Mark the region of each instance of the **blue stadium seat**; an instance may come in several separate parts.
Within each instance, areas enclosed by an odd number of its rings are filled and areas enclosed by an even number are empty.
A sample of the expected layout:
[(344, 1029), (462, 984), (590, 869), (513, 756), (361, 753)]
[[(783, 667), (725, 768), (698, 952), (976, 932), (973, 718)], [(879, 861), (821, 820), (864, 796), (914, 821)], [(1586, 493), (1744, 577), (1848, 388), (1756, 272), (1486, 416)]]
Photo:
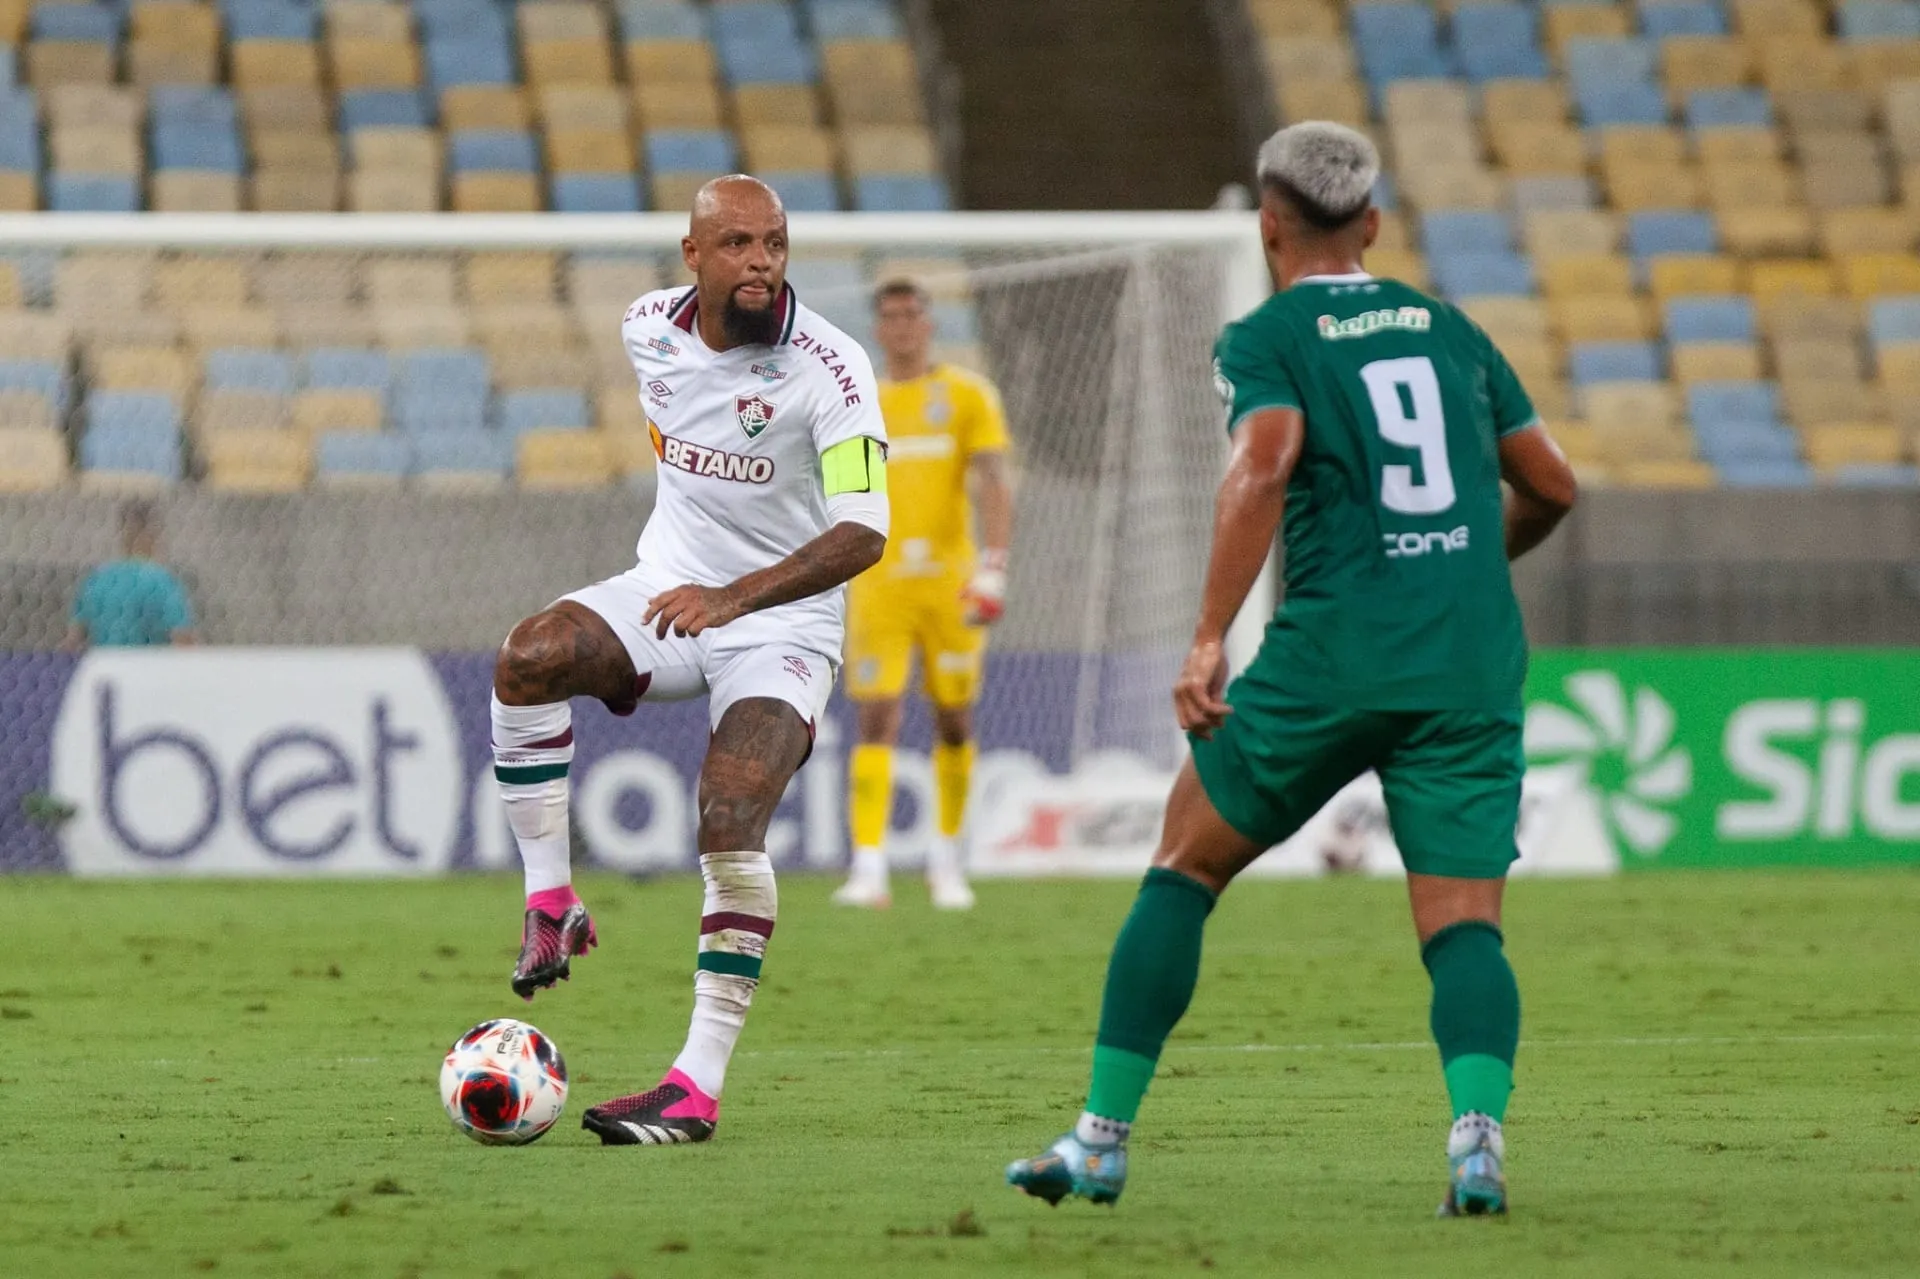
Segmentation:
[(1371, 198), (1373, 204), (1384, 211), (1393, 211), (1397, 206), (1397, 188), (1391, 175), (1383, 172), (1376, 181)]
[(1511, 252), (1467, 252), (1429, 255), (1429, 267), (1434, 283), (1441, 293), (1451, 299), (1480, 296), (1525, 295), (1534, 292), (1534, 279), (1530, 261)]
[(102, 4), (84, 3), (41, 4), (33, 9), (31, 28), (33, 39), (117, 44), (121, 37), (124, 21), (122, 12), (117, 8)]
[(1847, 487), (1902, 488), (1920, 486), (1920, 468), (1905, 465), (1885, 464), (1853, 464), (1837, 468), (1831, 475), (1832, 482)]
[(157, 170), (178, 169), (213, 171), (241, 174), (245, 167), (239, 136), (232, 128), (209, 127), (190, 123), (158, 123), (151, 129), (151, 149), (152, 167)]
[(1813, 486), (1814, 478), (1812, 472), (1803, 461), (1784, 459), (1770, 460), (1732, 461), (1718, 468), (1722, 483), (1729, 487), (1740, 488), (1801, 488)]
[(1640, 30), (1649, 39), (1660, 40), (1673, 36), (1692, 35), (1719, 36), (1727, 33), (1726, 17), (1720, 6), (1708, 0), (1642, 0), (1639, 6)]
[(1513, 245), (1510, 225), (1507, 218), (1499, 213), (1479, 211), (1440, 211), (1426, 214), (1421, 221), (1421, 241), (1426, 253), (1501, 252), (1512, 250)]
[(590, 419), (588, 405), (584, 394), (576, 390), (549, 389), (511, 391), (501, 396), (496, 407), (498, 428), (510, 438), (517, 438), (528, 431), (541, 428), (579, 430), (587, 429)]
[(1711, 216), (1702, 212), (1657, 210), (1629, 213), (1627, 220), (1626, 242), (1629, 253), (1638, 259), (1673, 254), (1709, 254), (1718, 250), (1717, 234)]
[(413, 0), (412, 10), (424, 38), (469, 34), (506, 36), (510, 30), (510, 7), (491, 0)]
[(0, 358), (0, 391), (26, 391), (38, 393), (54, 406), (57, 413), (64, 414), (68, 408), (70, 384), (64, 370), (57, 364), (47, 361)]
[(225, 389), (263, 391), (287, 395), (294, 391), (296, 383), (294, 361), (291, 356), (271, 351), (251, 349), (219, 349), (208, 353), (205, 359), (203, 385), (208, 391)]
[(1764, 127), (1773, 124), (1769, 95), (1762, 89), (1728, 88), (1697, 89), (1688, 96), (1687, 119), (1689, 126), (1695, 129), (1717, 127)]
[(85, 470), (146, 473), (169, 480), (181, 479), (182, 468), (179, 406), (168, 396), (141, 392), (96, 392), (87, 400), (85, 425), (80, 444), (80, 465)]
[(1575, 386), (1601, 382), (1658, 382), (1662, 377), (1660, 352), (1654, 344), (1645, 342), (1592, 342), (1574, 344), (1569, 353), (1569, 379)]
[(855, 207), (862, 211), (889, 212), (945, 212), (952, 208), (951, 198), (944, 180), (936, 177), (891, 175), (859, 177), (854, 184)]
[(708, 37), (707, 23), (703, 11), (689, 4), (662, 2), (651, 0), (629, 0), (620, 8), (620, 27), (623, 40), (702, 40)]
[[(783, 31), (758, 31), (748, 34), (716, 33), (715, 46), (722, 73), (731, 84), (812, 84), (817, 77), (812, 48), (802, 37)], [(715, 11), (724, 14), (737, 8), (758, 6), (728, 4)]]
[(1756, 335), (1756, 322), (1752, 300), (1744, 296), (1697, 296), (1671, 299), (1666, 304), (1666, 338), (1673, 343), (1710, 342), (1752, 342)]
[(425, 46), (426, 75), (430, 84), (439, 89), (466, 84), (501, 85), (516, 83), (516, 77), (511, 46), (503, 33), (436, 37), (429, 38)]
[(537, 172), (539, 168), (538, 146), (531, 133), (513, 130), (464, 130), (451, 133), (448, 140), (449, 166), (452, 172), (489, 171)]
[(1581, 85), (1574, 92), (1575, 105), (1582, 122), (1590, 129), (1610, 126), (1664, 124), (1668, 122), (1669, 114), (1665, 93), (1653, 83), (1631, 82)]
[(16, 85), (18, 81), (17, 50), (11, 45), (0, 46), (0, 86), (9, 87)]
[(1868, 330), (1875, 344), (1899, 342), (1920, 342), (1920, 296), (1881, 297), (1872, 302), (1869, 311)]
[(1838, 28), (1841, 39), (1851, 41), (1888, 40), (1908, 40), (1920, 38), (1920, 6), (1908, 0), (1844, 0), (1838, 7)]
[(1688, 415), (1697, 429), (1703, 424), (1725, 422), (1765, 423), (1779, 424), (1777, 387), (1769, 382), (1747, 381), (1699, 382), (1687, 389)]
[(1694, 433), (1702, 457), (1718, 466), (1749, 463), (1797, 462), (1799, 458), (1799, 439), (1791, 429), (1774, 423), (1747, 421), (1709, 421), (1695, 424)]
[(37, 172), (42, 168), (43, 160), (40, 130), (32, 115), (0, 114), (0, 170)]
[(513, 444), (496, 433), (484, 430), (428, 430), (412, 435), (412, 472), (418, 476), (440, 473), (494, 475), (504, 478), (513, 467)]
[(653, 173), (689, 172), (696, 173), (718, 173), (730, 171), (736, 167), (733, 141), (727, 133), (717, 130), (653, 130), (645, 135), (646, 168)]
[(710, 10), (715, 40), (783, 37), (795, 43), (801, 38), (794, 9), (780, 0), (730, 0), (726, 3), (713, 5)]
[(817, 40), (869, 39), (888, 40), (904, 38), (904, 33), (893, 7), (884, 0), (809, 0), (806, 7), (812, 32)]
[(312, 40), (316, 34), (317, 8), (295, 3), (272, 0), (245, 0), (245, 3), (222, 4), (227, 38), (232, 39)]
[(1597, 199), (1595, 187), (1591, 179), (1583, 175), (1523, 175), (1512, 178), (1509, 184), (1510, 198), (1516, 213), (1524, 217), (1528, 213), (1542, 211), (1591, 209), (1604, 202)]
[(152, 123), (189, 124), (206, 127), (238, 128), (237, 105), (227, 88), (216, 86), (156, 85), (149, 90), (149, 112)]
[(810, 172), (769, 172), (758, 175), (778, 192), (786, 208), (792, 212), (833, 212), (843, 208), (837, 182), (831, 174)]
[(1436, 78), (1450, 75), (1453, 68), (1440, 47), (1434, 10), (1425, 4), (1395, 3), (1364, 3), (1349, 9), (1355, 49), (1363, 75), (1376, 90), (1395, 80), (1410, 78)]
[(486, 431), (488, 419), (488, 397), (484, 392), (477, 394), (403, 388), (395, 393), (392, 403), (392, 417), (396, 426), (408, 435), (465, 433), (477, 434)]
[(392, 380), (390, 360), (385, 351), (343, 347), (312, 349), (304, 357), (303, 384), (309, 388), (324, 390), (369, 390), (385, 394)]
[(388, 432), (332, 431), (318, 436), (316, 451), (316, 470), (321, 475), (386, 476), (398, 479), (409, 471), (413, 451), (410, 441), (404, 436)]
[(1571, 86), (1577, 92), (1581, 87), (1626, 83), (1653, 83), (1656, 79), (1659, 57), (1657, 43), (1647, 39), (1631, 37), (1581, 37), (1569, 40), (1566, 52), (1566, 67)]
[(1465, 4), (1454, 10), (1451, 31), (1455, 57), (1465, 75), (1476, 83), (1499, 78), (1545, 78), (1549, 70), (1540, 46), (1537, 19), (1533, 8), (1506, 0)]
[(346, 92), (341, 95), (339, 111), (339, 129), (344, 135), (365, 127), (429, 127), (434, 120), (426, 97), (419, 91), (408, 89), (394, 90), (363, 90)]
[(815, 291), (858, 295), (864, 303), (868, 290), (868, 276), (858, 261), (841, 258), (802, 258), (791, 261), (787, 278), (797, 289), (809, 292)]
[(644, 210), (638, 181), (631, 174), (595, 174), (573, 173), (555, 175), (552, 180), (552, 206), (555, 212), (588, 214), (597, 213), (636, 213)]
[(437, 349), (431, 348), (407, 353), (399, 358), (396, 382), (402, 392), (416, 391), (458, 395), (485, 395), (490, 385), (490, 369), (486, 355), (481, 351), (463, 348)]
[(138, 212), (141, 206), (139, 179), (130, 176), (75, 173), (55, 170), (49, 174), (47, 182), (47, 200), (49, 210), (55, 212), (94, 212), (125, 213)]

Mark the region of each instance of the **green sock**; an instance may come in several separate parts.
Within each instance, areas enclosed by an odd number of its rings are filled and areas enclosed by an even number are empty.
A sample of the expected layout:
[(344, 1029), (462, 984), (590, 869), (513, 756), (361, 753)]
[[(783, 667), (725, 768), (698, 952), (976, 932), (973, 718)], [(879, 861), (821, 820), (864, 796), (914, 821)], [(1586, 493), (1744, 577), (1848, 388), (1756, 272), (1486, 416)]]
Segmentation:
[(1430, 1023), (1440, 1054), (1455, 1119), (1472, 1110), (1503, 1122), (1512, 1085), (1514, 1060), (1519, 1036), (1520, 1004), (1517, 983), (1502, 948), (1500, 929), (1484, 921), (1464, 921), (1438, 931), (1422, 946), (1422, 957), (1434, 983)]
[(1106, 980), (1087, 1110), (1102, 1118), (1131, 1124), (1149, 1084), (1164, 1042), (1187, 1008), (1198, 978), (1203, 927), (1216, 899), (1208, 888), (1182, 873), (1157, 867), (1147, 872), (1136, 901), (1116, 940)]

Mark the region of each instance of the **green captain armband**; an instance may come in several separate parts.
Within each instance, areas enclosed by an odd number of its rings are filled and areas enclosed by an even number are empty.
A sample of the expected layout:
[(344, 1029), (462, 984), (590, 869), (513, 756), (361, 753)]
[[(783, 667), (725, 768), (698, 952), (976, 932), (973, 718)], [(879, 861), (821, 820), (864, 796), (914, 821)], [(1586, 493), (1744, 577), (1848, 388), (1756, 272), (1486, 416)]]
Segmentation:
[(857, 437), (832, 446), (820, 455), (825, 497), (851, 493), (886, 493), (886, 450), (883, 444), (869, 437)]

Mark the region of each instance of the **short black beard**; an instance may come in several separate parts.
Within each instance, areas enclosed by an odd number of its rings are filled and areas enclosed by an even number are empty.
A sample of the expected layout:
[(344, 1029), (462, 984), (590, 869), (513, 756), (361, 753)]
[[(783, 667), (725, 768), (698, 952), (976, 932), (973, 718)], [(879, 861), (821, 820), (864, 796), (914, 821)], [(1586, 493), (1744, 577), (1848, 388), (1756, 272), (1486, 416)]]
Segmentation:
[(731, 345), (774, 345), (779, 339), (780, 319), (778, 307), (772, 304), (763, 310), (749, 310), (739, 305), (734, 294), (730, 293), (722, 313), (723, 334)]

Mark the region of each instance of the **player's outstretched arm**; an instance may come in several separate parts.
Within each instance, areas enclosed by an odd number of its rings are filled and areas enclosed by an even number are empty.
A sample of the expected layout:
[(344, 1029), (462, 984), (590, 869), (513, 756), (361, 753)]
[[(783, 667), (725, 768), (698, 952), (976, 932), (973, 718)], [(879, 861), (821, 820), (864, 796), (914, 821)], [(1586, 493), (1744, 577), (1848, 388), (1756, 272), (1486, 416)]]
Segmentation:
[(1543, 542), (1574, 506), (1577, 498), (1577, 481), (1561, 450), (1541, 426), (1537, 424), (1507, 435), (1499, 441), (1500, 473), (1510, 488), (1504, 507), (1505, 546), (1508, 559), (1513, 561)]
[(1222, 724), (1230, 709), (1221, 698), (1226, 676), (1224, 637), (1263, 567), (1272, 548), (1282, 518), (1286, 488), (1299, 456), (1304, 436), (1304, 416), (1295, 408), (1258, 409), (1241, 420), (1234, 430), (1232, 455), (1217, 494), (1212, 548), (1192, 647), (1174, 689), (1174, 703), (1181, 728), (1205, 737)]

